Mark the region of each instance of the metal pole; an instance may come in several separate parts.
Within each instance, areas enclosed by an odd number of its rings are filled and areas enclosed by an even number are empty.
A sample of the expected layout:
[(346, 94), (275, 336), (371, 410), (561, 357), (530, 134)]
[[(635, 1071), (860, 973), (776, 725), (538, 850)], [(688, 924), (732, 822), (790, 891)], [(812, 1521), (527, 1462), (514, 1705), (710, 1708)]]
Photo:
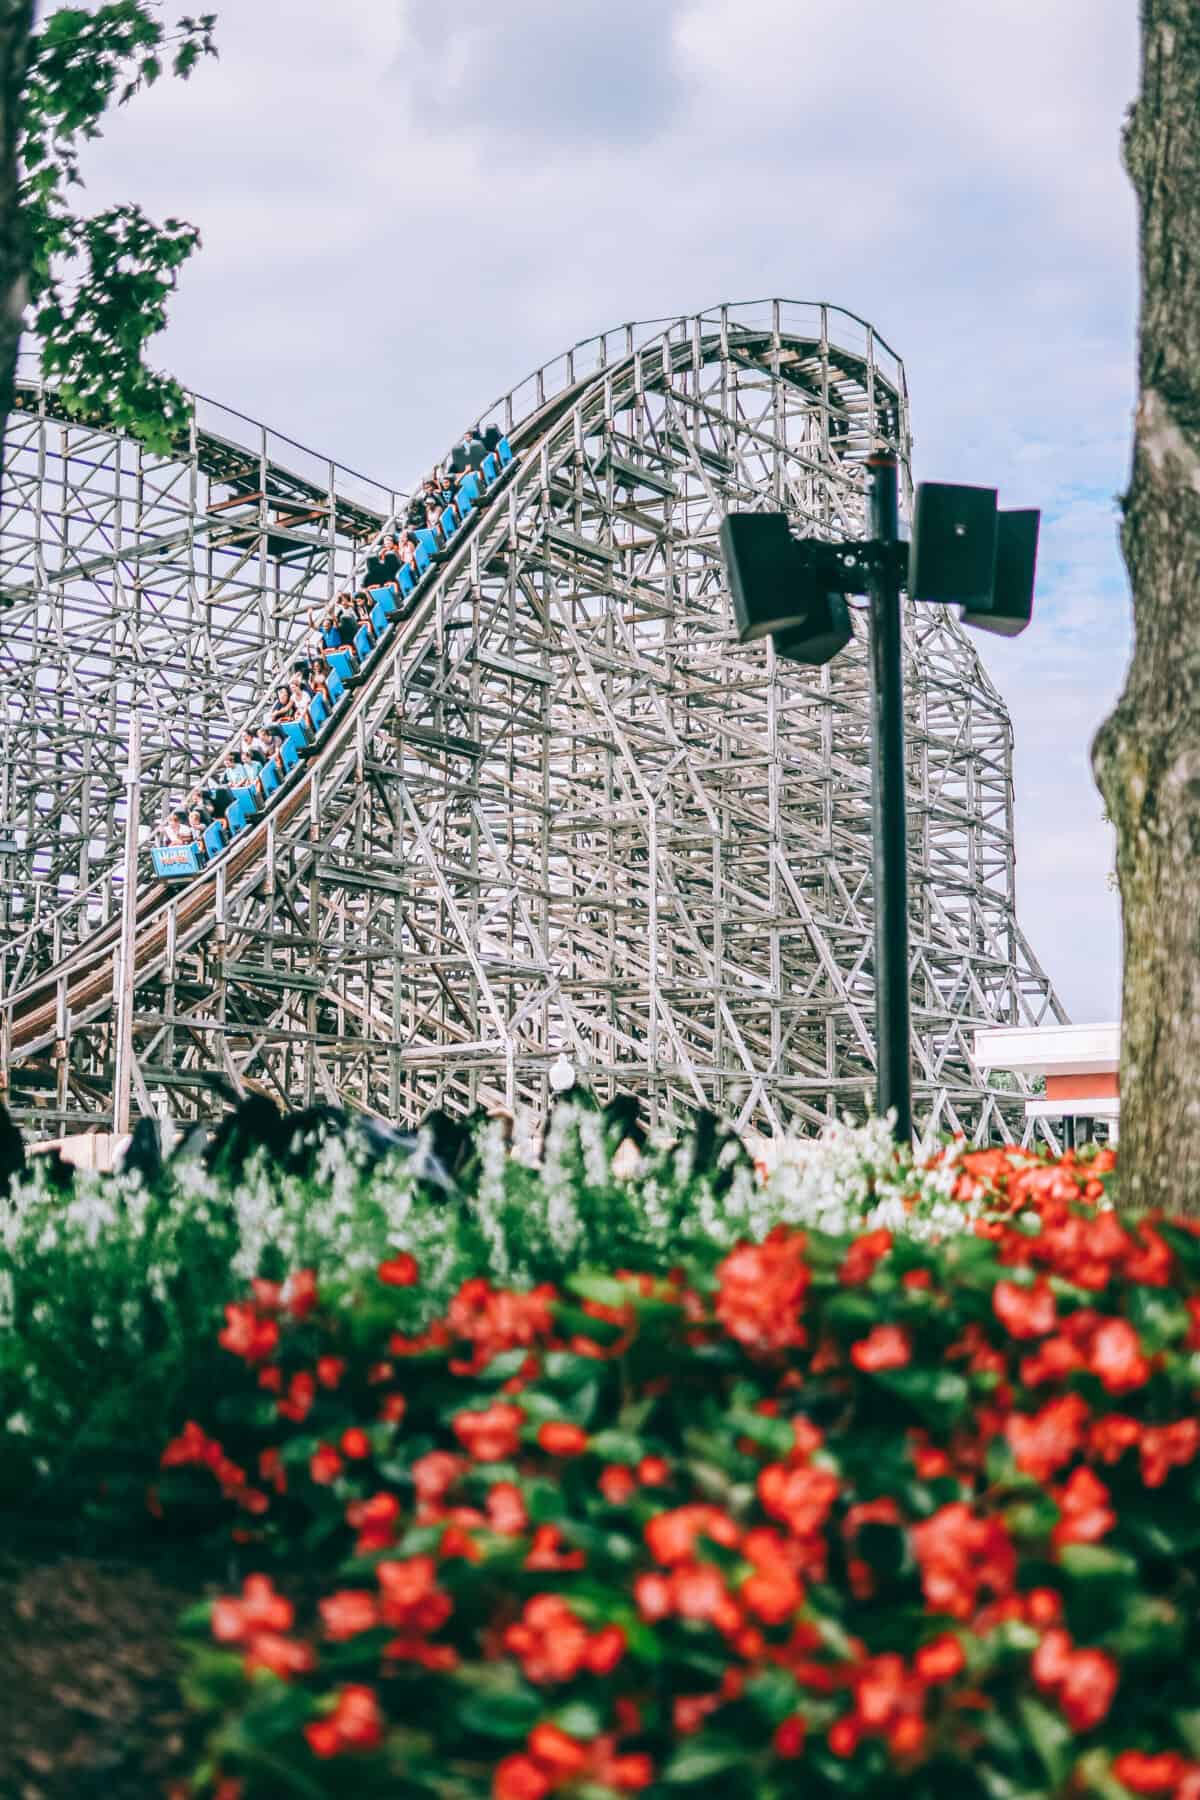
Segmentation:
[(880, 1116), (895, 1112), (894, 1134), (898, 1142), (912, 1139), (912, 1118), (906, 844), (906, 807), (900, 585), (891, 547), (899, 539), (897, 457), (879, 450), (870, 459), (870, 536), (884, 550), (870, 584), (871, 750), (877, 1057), (877, 1105)]
[(118, 1137), (130, 1131), (130, 1119), (133, 1055), (133, 1011), (135, 963), (140, 771), (140, 717), (135, 707), (130, 711), (126, 777), (126, 807), (120, 947), (116, 965), (116, 1042), (115, 1046), (113, 1130)]

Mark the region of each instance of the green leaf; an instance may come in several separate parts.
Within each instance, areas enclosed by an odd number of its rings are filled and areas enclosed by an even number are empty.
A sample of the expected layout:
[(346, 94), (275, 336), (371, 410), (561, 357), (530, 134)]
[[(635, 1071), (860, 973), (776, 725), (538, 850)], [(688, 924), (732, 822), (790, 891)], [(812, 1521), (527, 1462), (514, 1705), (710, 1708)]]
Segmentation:
[(1141, 1338), (1148, 1353), (1155, 1354), (1186, 1338), (1190, 1327), (1190, 1315), (1183, 1296), (1173, 1289), (1135, 1285), (1127, 1291), (1124, 1301), (1125, 1312)]
[(456, 1706), (456, 1718), (465, 1729), (483, 1736), (510, 1741), (522, 1741), (542, 1715), (545, 1704), (535, 1692), (525, 1691), (495, 1692), (480, 1691), (468, 1693)]
[(616, 1429), (607, 1429), (594, 1434), (589, 1443), (594, 1453), (607, 1462), (632, 1466), (637, 1464), (646, 1453), (644, 1443), (632, 1433)]
[(1136, 1560), (1125, 1552), (1097, 1544), (1067, 1544), (1059, 1551), (1059, 1560), (1062, 1567), (1074, 1580), (1083, 1582), (1098, 1581), (1132, 1583), (1137, 1579), (1138, 1567)]
[(1071, 1765), (1073, 1746), (1073, 1733), (1065, 1719), (1031, 1696), (1021, 1696), (1018, 1701), (1018, 1708), (1030, 1742), (1056, 1789), (1064, 1779)]
[(903, 1368), (881, 1371), (873, 1377), (882, 1386), (901, 1398), (933, 1427), (944, 1428), (958, 1424), (965, 1414), (969, 1398), (969, 1387), (964, 1375), (944, 1367), (911, 1364)]
[(731, 1409), (725, 1416), (730, 1433), (735, 1436), (743, 1436), (763, 1446), (774, 1454), (782, 1456), (791, 1452), (795, 1443), (795, 1436), (791, 1425), (788, 1421), (743, 1409)]
[(801, 1691), (794, 1677), (783, 1668), (764, 1668), (746, 1682), (745, 1695), (766, 1717), (771, 1724), (777, 1724), (795, 1712), (801, 1696)]
[(604, 1728), (605, 1720), (604, 1714), (595, 1706), (583, 1701), (576, 1700), (569, 1702), (551, 1713), (552, 1722), (569, 1735), (582, 1741), (590, 1741), (600, 1735)]
[[(568, 1290), (582, 1298), (607, 1307), (624, 1308), (637, 1300), (637, 1293), (633, 1285), (596, 1271), (584, 1270), (571, 1275), (565, 1283)], [(590, 1325), (597, 1322), (589, 1320)]]
[(1187, 1641), (1186, 1622), (1183, 1614), (1165, 1598), (1135, 1593), (1123, 1593), (1119, 1600), (1120, 1620), (1116, 1628), (1106, 1632), (1105, 1645), (1120, 1658), (1149, 1657), (1158, 1660), (1166, 1660), (1185, 1654)]
[(182, 1611), (177, 1621), (178, 1628), (185, 1632), (201, 1630), (208, 1631), (210, 1627), (213, 1603), (208, 1599), (193, 1604)]
[(1086, 1790), (1101, 1796), (1101, 1800), (1128, 1800), (1129, 1791), (1112, 1773), (1109, 1753), (1098, 1748), (1087, 1752), (1076, 1763), (1072, 1778), (1072, 1787), (1080, 1786)]
[(596, 1359), (573, 1352), (555, 1351), (547, 1354), (544, 1363), (545, 1378), (558, 1390), (574, 1391), (596, 1380)]
[(673, 1785), (683, 1785), (706, 1780), (745, 1761), (747, 1746), (705, 1736), (698, 1736), (680, 1744), (663, 1769), (660, 1778), (663, 1782)]

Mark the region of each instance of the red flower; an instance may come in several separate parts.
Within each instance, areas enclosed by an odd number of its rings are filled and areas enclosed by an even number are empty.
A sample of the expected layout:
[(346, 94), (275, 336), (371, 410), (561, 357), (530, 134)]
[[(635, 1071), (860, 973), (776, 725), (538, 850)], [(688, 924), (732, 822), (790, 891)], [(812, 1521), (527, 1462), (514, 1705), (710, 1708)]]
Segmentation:
[(1118, 1667), (1107, 1653), (1096, 1649), (1084, 1649), (1073, 1653), (1064, 1679), (1058, 1691), (1059, 1704), (1071, 1728), (1078, 1732), (1091, 1730), (1106, 1717), (1119, 1683)]
[(914, 1661), (915, 1672), (923, 1682), (932, 1685), (951, 1680), (965, 1668), (966, 1660), (960, 1640), (952, 1634), (946, 1633), (923, 1646), (917, 1651)]
[(698, 1539), (702, 1536), (728, 1548), (736, 1546), (740, 1535), (736, 1526), (726, 1513), (714, 1505), (698, 1503), (655, 1514), (644, 1526), (645, 1541), (652, 1555), (659, 1563), (669, 1566), (692, 1561), (695, 1557)]
[(614, 1464), (606, 1467), (602, 1472), (598, 1484), (605, 1499), (612, 1505), (620, 1505), (625, 1503), (637, 1489), (637, 1481), (633, 1473), (628, 1467)]
[(998, 1283), (993, 1291), (993, 1311), (1011, 1336), (1018, 1339), (1029, 1339), (1048, 1336), (1058, 1326), (1057, 1313), (1053, 1294), (1045, 1280), (1039, 1280), (1031, 1286), (1024, 1286), (1005, 1280)]
[(829, 1730), (827, 1740), (832, 1753), (841, 1758), (848, 1758), (854, 1755), (863, 1734), (861, 1726), (855, 1718), (847, 1716), (837, 1720)]
[(340, 1383), (347, 1365), (345, 1359), (323, 1354), (316, 1362), (316, 1376), (321, 1385), (329, 1389), (336, 1389)]
[(520, 1488), (512, 1483), (501, 1482), (493, 1485), (488, 1491), (486, 1505), (488, 1523), (493, 1530), (503, 1535), (518, 1535), (527, 1528), (529, 1521), (524, 1498)]
[(1031, 1672), (1038, 1687), (1054, 1695), (1070, 1725), (1077, 1731), (1090, 1730), (1106, 1716), (1119, 1682), (1117, 1666), (1111, 1657), (1097, 1649), (1074, 1649), (1069, 1633), (1060, 1627), (1047, 1631), (1032, 1659)]
[(400, 1516), (400, 1503), (392, 1493), (380, 1492), (365, 1500), (349, 1503), (346, 1514), (347, 1522), (360, 1533), (355, 1546), (356, 1554), (362, 1555), (391, 1547), (395, 1540), (395, 1528)]
[(1049, 1382), (1063, 1380), (1068, 1375), (1085, 1366), (1084, 1353), (1067, 1337), (1061, 1334), (1046, 1338), (1033, 1355), (1023, 1358), (1020, 1365), (1020, 1379), (1026, 1386), (1033, 1387)]
[(1141, 1342), (1134, 1328), (1125, 1319), (1107, 1319), (1098, 1327), (1091, 1341), (1088, 1354), (1088, 1366), (1098, 1377), (1107, 1391), (1116, 1394), (1126, 1393), (1145, 1384), (1150, 1377), (1150, 1365), (1142, 1353)]
[(554, 1289), (545, 1284), (526, 1293), (493, 1289), (483, 1277), (467, 1281), (452, 1299), (446, 1313), (446, 1338), (465, 1341), (474, 1347), (471, 1362), (451, 1364), (452, 1372), (476, 1373), (486, 1367), (495, 1356), (511, 1348), (530, 1347), (553, 1336), (555, 1327), (554, 1306), (557, 1296)]
[(558, 1594), (539, 1594), (526, 1602), (521, 1619), (504, 1632), (504, 1647), (520, 1659), (526, 1678), (538, 1685), (572, 1680), (585, 1668), (589, 1643), (588, 1629)]
[(838, 1496), (840, 1486), (837, 1476), (828, 1470), (814, 1467), (789, 1468), (781, 1464), (771, 1464), (760, 1472), (757, 1485), (760, 1502), (768, 1516), (783, 1521), (799, 1538), (811, 1538), (821, 1531)]
[(1044, 1482), (1073, 1459), (1084, 1444), (1089, 1418), (1086, 1402), (1078, 1395), (1070, 1394), (1050, 1402), (1034, 1415), (1012, 1414), (1007, 1420), (1005, 1431), (1019, 1469)]
[(1002, 1521), (995, 1518), (978, 1519), (964, 1502), (955, 1502), (943, 1507), (912, 1530), (912, 1542), (921, 1573), (923, 1590), (929, 1610), (967, 1621), (975, 1610), (981, 1590), (995, 1599), (1011, 1594), (1016, 1576), (1016, 1552)]
[(402, 1393), (394, 1393), (385, 1396), (380, 1409), (379, 1417), (381, 1422), (392, 1424), (398, 1424), (402, 1422), (407, 1411), (408, 1404), (406, 1396)]
[(291, 1274), (284, 1285), (283, 1296), (285, 1307), (292, 1318), (302, 1320), (315, 1308), (318, 1298), (316, 1275), (313, 1269), (300, 1269)]
[(1128, 1750), (1117, 1754), (1112, 1765), (1112, 1772), (1123, 1785), (1135, 1794), (1150, 1795), (1169, 1793), (1182, 1781), (1188, 1767), (1184, 1758), (1175, 1751), (1163, 1751), (1152, 1754), (1136, 1750)]
[(550, 1793), (554, 1784), (552, 1776), (529, 1755), (515, 1754), (502, 1759), (494, 1771), (492, 1789), (494, 1800), (541, 1800)]
[(335, 1709), (327, 1718), (307, 1724), (304, 1728), (305, 1736), (315, 1755), (329, 1757), (345, 1750), (372, 1750), (382, 1742), (383, 1720), (374, 1689), (364, 1685), (346, 1685), (339, 1689)]
[(855, 1343), (850, 1350), (851, 1360), (860, 1371), (871, 1373), (880, 1372), (905, 1366), (912, 1360), (912, 1343), (910, 1333), (902, 1326), (881, 1324), (872, 1328), (867, 1337)]
[(869, 1280), (880, 1262), (892, 1248), (894, 1234), (886, 1228), (880, 1228), (856, 1238), (839, 1270), (839, 1280), (846, 1285), (861, 1285)]
[(1045, 1691), (1055, 1692), (1065, 1678), (1073, 1650), (1070, 1634), (1064, 1629), (1054, 1628), (1045, 1633), (1031, 1661), (1031, 1670), (1035, 1683)]
[(691, 1735), (700, 1730), (709, 1716), (722, 1705), (722, 1697), (720, 1693), (691, 1695), (677, 1695), (672, 1702), (672, 1726), (679, 1735)]
[(378, 1624), (378, 1610), (374, 1594), (368, 1590), (338, 1590), (319, 1601), (319, 1608), (326, 1635), (335, 1642), (345, 1640), (371, 1629)]
[(768, 1625), (779, 1625), (787, 1622), (803, 1602), (804, 1590), (800, 1581), (785, 1561), (781, 1558), (762, 1566), (742, 1583), (739, 1589), (739, 1598), (748, 1611)]
[(386, 1284), (401, 1287), (415, 1285), (419, 1278), (419, 1266), (411, 1254), (404, 1252), (380, 1263), (377, 1269), (377, 1274), (380, 1281)]
[(263, 1318), (251, 1303), (232, 1303), (225, 1306), (226, 1325), (218, 1337), (219, 1344), (228, 1351), (250, 1362), (265, 1360), (277, 1346), (279, 1338), (279, 1324), (274, 1318)]
[(907, 1434), (914, 1468), (919, 1478), (924, 1481), (942, 1478), (950, 1475), (953, 1471), (953, 1465), (946, 1451), (930, 1443), (928, 1433), (922, 1430), (913, 1430)]
[(807, 1335), (800, 1317), (812, 1274), (802, 1257), (806, 1244), (805, 1235), (776, 1228), (762, 1245), (741, 1244), (718, 1267), (717, 1317), (727, 1334), (751, 1350), (770, 1352), (806, 1344)]
[(361, 1460), (370, 1456), (372, 1447), (370, 1439), (365, 1431), (357, 1427), (351, 1427), (344, 1431), (340, 1440), (340, 1446), (344, 1455), (351, 1460)]
[(1090, 1428), (1088, 1436), (1088, 1446), (1091, 1452), (1106, 1464), (1115, 1464), (1126, 1451), (1139, 1443), (1143, 1429), (1139, 1421), (1131, 1417), (1117, 1414), (1110, 1414), (1094, 1421)]
[(587, 1434), (577, 1425), (559, 1421), (551, 1421), (542, 1424), (536, 1433), (539, 1446), (549, 1454), (556, 1456), (575, 1456), (586, 1450), (588, 1441)]
[(644, 1486), (665, 1486), (670, 1480), (670, 1467), (666, 1460), (660, 1456), (649, 1455), (641, 1458), (636, 1470), (638, 1481)]
[(530, 1753), (553, 1774), (556, 1783), (570, 1781), (587, 1767), (589, 1756), (587, 1747), (549, 1721), (544, 1721), (533, 1728), (527, 1740)]
[(1185, 1345), (1187, 1349), (1200, 1349), (1200, 1296), (1190, 1296), (1187, 1301), (1187, 1307), (1190, 1319), (1189, 1330)]
[(806, 1732), (806, 1721), (801, 1714), (792, 1714), (778, 1725), (773, 1736), (773, 1744), (776, 1754), (786, 1759), (795, 1759), (803, 1754)]
[(336, 1480), (343, 1467), (342, 1457), (332, 1445), (322, 1443), (310, 1459), (309, 1466), (310, 1477), (315, 1484), (327, 1485)]
[(1116, 1514), (1111, 1510), (1109, 1490), (1089, 1468), (1082, 1467), (1075, 1470), (1066, 1484), (1054, 1493), (1062, 1516), (1052, 1532), (1052, 1541), (1056, 1547), (1071, 1543), (1086, 1543), (1099, 1541), (1116, 1525)]
[(432, 1451), (414, 1461), (411, 1471), (418, 1501), (425, 1508), (437, 1506), (469, 1466), (465, 1459), (445, 1451)]
[(297, 1371), (290, 1380), (287, 1396), (277, 1401), (277, 1412), (294, 1423), (302, 1423), (311, 1409), (315, 1397), (316, 1387), (313, 1375), (306, 1371)]
[(721, 1572), (713, 1564), (697, 1563), (676, 1568), (672, 1575), (671, 1588), (674, 1610), (680, 1617), (711, 1622), (720, 1628), (735, 1629), (742, 1621), (737, 1609), (733, 1606)]
[(277, 1633), (260, 1631), (250, 1638), (243, 1662), (245, 1670), (249, 1675), (259, 1668), (268, 1670), (284, 1680), (295, 1674), (307, 1673), (315, 1667), (316, 1657), (311, 1646)]
[(671, 1583), (666, 1576), (656, 1573), (644, 1573), (636, 1577), (634, 1584), (634, 1596), (643, 1618), (652, 1623), (669, 1616), (673, 1606)]
[(592, 1636), (587, 1649), (585, 1660), (588, 1670), (594, 1675), (601, 1677), (611, 1674), (625, 1656), (628, 1647), (625, 1632), (617, 1625), (607, 1625)]
[(280, 1495), (287, 1491), (287, 1476), (280, 1459), (278, 1448), (268, 1447), (260, 1451), (258, 1461), (259, 1473), (262, 1480), (270, 1483)]
[(1194, 1416), (1163, 1426), (1146, 1426), (1141, 1434), (1140, 1457), (1142, 1479), (1147, 1487), (1162, 1486), (1172, 1468), (1185, 1466), (1194, 1460), (1200, 1447), (1200, 1422)]
[(218, 1642), (237, 1643), (257, 1633), (287, 1633), (294, 1624), (294, 1608), (288, 1600), (276, 1592), (269, 1577), (259, 1574), (251, 1574), (244, 1579), (241, 1599), (223, 1597), (213, 1603), (210, 1624), (211, 1633)]
[(1145, 1221), (1131, 1226), (1131, 1235), (1136, 1241), (1125, 1255), (1123, 1271), (1127, 1280), (1144, 1285), (1165, 1286), (1171, 1281), (1174, 1271), (1174, 1257), (1169, 1247), (1152, 1225)]
[(514, 1455), (519, 1447), (520, 1429), (526, 1415), (521, 1408), (501, 1403), (496, 1403), (483, 1410), (459, 1412), (451, 1421), (453, 1431), (474, 1461), (482, 1462), (502, 1461)]
[(524, 1567), (528, 1570), (558, 1571), (582, 1569), (587, 1563), (584, 1550), (563, 1551), (562, 1546), (562, 1533), (558, 1527), (547, 1523), (537, 1526), (534, 1533), (531, 1547), (524, 1561)]
[(381, 1622), (407, 1634), (429, 1635), (441, 1627), (450, 1616), (453, 1608), (450, 1598), (437, 1583), (435, 1562), (429, 1555), (420, 1555), (401, 1561), (383, 1561), (376, 1566), (376, 1574), (382, 1594), (380, 1609)]

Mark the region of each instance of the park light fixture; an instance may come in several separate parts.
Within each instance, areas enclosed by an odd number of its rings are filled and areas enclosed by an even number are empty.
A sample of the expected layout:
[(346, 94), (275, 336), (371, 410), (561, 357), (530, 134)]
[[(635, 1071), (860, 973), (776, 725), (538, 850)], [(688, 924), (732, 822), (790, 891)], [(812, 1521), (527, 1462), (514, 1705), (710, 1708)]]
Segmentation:
[(574, 1087), (577, 1079), (575, 1067), (565, 1053), (561, 1053), (549, 1067), (548, 1078), (550, 1087), (556, 1095), (564, 1095)]
[(772, 637), (777, 655), (812, 667), (829, 663), (853, 638), (846, 595), (867, 595), (870, 615), (872, 830), (875, 900), (877, 1107), (881, 1116), (893, 1115), (897, 1141), (912, 1136), (905, 773), (900, 592), (903, 586), (913, 601), (959, 606), (962, 623), (1009, 637), (1023, 630), (1031, 619), (1040, 514), (1037, 510), (999, 511), (996, 489), (936, 483), (917, 485), (910, 543), (900, 540), (897, 456), (881, 449), (869, 458), (869, 538), (832, 541), (793, 537), (783, 513), (730, 513), (720, 527), (720, 540), (741, 643)]

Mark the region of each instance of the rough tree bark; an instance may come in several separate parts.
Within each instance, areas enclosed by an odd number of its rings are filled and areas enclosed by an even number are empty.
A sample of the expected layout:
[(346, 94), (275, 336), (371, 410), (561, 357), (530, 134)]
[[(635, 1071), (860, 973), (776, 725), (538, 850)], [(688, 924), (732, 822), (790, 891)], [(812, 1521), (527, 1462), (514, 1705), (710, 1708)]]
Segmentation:
[(1117, 869), (1123, 909), (1124, 965), (1121, 1067), (1121, 1203), (1133, 1212), (1160, 1205), (1177, 1212), (1200, 1213), (1200, 4), (1195, 0), (1142, 0), (1142, 83), (1124, 138), (1125, 161), (1139, 203), (1141, 294), (1139, 382), (1131, 483), (1123, 502), (1122, 546), (1133, 592), (1134, 648), (1124, 692), (1093, 746), (1093, 766), (1117, 834)]
[(27, 275), (28, 255), (18, 197), (17, 153), (21, 94), (24, 86), (33, 20), (34, 0), (0, 0), (0, 424), (12, 410), (15, 367), (23, 313), (28, 295)]

